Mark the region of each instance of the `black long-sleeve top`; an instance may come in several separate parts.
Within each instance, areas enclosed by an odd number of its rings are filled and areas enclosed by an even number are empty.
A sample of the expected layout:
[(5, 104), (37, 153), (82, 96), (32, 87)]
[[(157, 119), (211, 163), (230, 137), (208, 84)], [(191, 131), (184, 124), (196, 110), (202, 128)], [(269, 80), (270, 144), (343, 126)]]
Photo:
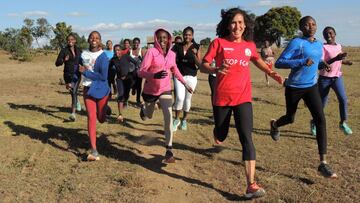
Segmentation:
[[(64, 64), (64, 79), (65, 83), (71, 83), (73, 78), (74, 74), (81, 75), (78, 70), (78, 67), (81, 62), (81, 51), (78, 47), (74, 46), (75, 56), (70, 49), (70, 47), (66, 46), (68, 47), (63, 48), (60, 52), (55, 63), (56, 66), (60, 66)], [(69, 60), (65, 61), (65, 57), (68, 56), (69, 56)]]

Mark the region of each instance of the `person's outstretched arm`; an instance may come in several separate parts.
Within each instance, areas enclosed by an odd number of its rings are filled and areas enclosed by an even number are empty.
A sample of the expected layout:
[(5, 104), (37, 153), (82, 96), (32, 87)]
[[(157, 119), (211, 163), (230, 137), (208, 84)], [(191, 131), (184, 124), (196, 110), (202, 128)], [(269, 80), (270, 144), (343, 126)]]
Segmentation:
[(296, 38), (292, 40), (291, 40), (276, 62), (275, 65), (276, 68), (283, 69), (295, 68), (307, 65), (307, 58), (303, 58), (302, 55), (301, 39)]

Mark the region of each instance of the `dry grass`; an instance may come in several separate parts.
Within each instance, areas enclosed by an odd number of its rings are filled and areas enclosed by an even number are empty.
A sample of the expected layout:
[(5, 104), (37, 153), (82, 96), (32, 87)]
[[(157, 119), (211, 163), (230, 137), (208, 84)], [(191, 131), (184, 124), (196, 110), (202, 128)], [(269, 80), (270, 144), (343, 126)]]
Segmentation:
[[(228, 138), (223, 146), (217, 147), (212, 146), (212, 128), (210, 96), (206, 75), (200, 73), (198, 86), (193, 99), (193, 108), (189, 120), (189, 131), (177, 131), (174, 140), (174, 151), (178, 160), (176, 164), (166, 165), (161, 162), (164, 151), (164, 143), (161, 112), (157, 111), (153, 120), (143, 122), (138, 116), (138, 109), (132, 106), (124, 112), (126, 125), (116, 124), (114, 114), (109, 122), (98, 126), (98, 145), (102, 160), (91, 163), (83, 161), (89, 146), (87, 135), (85, 113), (81, 112), (76, 122), (67, 122), (70, 99), (63, 86), (57, 84), (62, 75), (62, 69), (53, 66), (55, 55), (37, 56), (32, 63), (24, 63), (8, 60), (9, 56), (1, 51), (0, 56), (0, 155), (0, 202), (7, 202), (185, 202), (217, 202), (240, 201), (245, 190), (245, 180), (241, 158), (241, 147), (235, 130), (231, 128)], [(266, 188), (267, 196), (255, 201), (260, 202), (358, 202), (360, 198), (359, 152), (360, 146), (359, 90), (359, 48), (346, 48), (352, 60), (356, 62), (352, 67), (343, 69), (349, 102), (350, 124), (355, 134), (346, 138), (338, 128), (339, 112), (336, 98), (332, 91), (326, 111), (328, 137), (329, 161), (340, 177), (338, 180), (329, 180), (317, 175), (318, 160), (316, 140), (309, 134), (309, 126), (310, 114), (304, 106), (300, 104), (295, 123), (282, 128), (282, 136), (279, 142), (273, 142), (268, 134), (270, 118), (276, 118), (284, 114), (284, 89), (272, 82), (269, 87), (265, 85), (264, 75), (255, 68), (252, 69), (254, 106), (254, 128), (253, 137), (257, 151), (257, 179)], [(115, 111), (115, 101), (109, 102)], [(281, 75), (286, 75), (288, 71), (281, 71)]]

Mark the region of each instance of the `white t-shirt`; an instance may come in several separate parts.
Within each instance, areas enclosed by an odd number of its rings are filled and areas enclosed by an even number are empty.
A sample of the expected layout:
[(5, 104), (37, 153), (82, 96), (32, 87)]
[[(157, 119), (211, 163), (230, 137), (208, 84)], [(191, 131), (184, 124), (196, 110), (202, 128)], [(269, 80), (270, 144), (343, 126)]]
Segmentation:
[[(92, 71), (93, 73), (95, 63), (98, 56), (102, 54), (103, 52), (103, 50), (98, 51), (96, 52), (92, 52), (88, 50), (86, 50), (82, 52), (81, 57), (82, 61), (84, 66), (88, 68), (88, 70)], [(84, 76), (82, 85), (85, 86), (90, 86), (92, 82), (92, 80)]]

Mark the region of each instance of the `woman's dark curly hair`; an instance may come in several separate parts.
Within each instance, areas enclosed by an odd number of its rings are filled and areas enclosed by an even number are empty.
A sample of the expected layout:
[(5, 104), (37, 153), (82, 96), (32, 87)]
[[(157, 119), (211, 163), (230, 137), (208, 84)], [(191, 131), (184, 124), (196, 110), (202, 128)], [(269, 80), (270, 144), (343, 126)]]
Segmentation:
[(228, 27), (233, 19), (237, 14), (241, 14), (243, 16), (245, 25), (245, 30), (242, 36), (242, 38), (246, 41), (253, 41), (254, 29), (254, 23), (252, 19), (250, 17), (247, 11), (243, 10), (239, 8), (235, 7), (236, 8), (231, 8), (227, 10), (222, 9), (221, 12), (221, 20), (218, 24), (216, 30), (216, 35), (220, 37), (220, 38), (224, 38), (230, 35), (230, 31), (229, 31)]

